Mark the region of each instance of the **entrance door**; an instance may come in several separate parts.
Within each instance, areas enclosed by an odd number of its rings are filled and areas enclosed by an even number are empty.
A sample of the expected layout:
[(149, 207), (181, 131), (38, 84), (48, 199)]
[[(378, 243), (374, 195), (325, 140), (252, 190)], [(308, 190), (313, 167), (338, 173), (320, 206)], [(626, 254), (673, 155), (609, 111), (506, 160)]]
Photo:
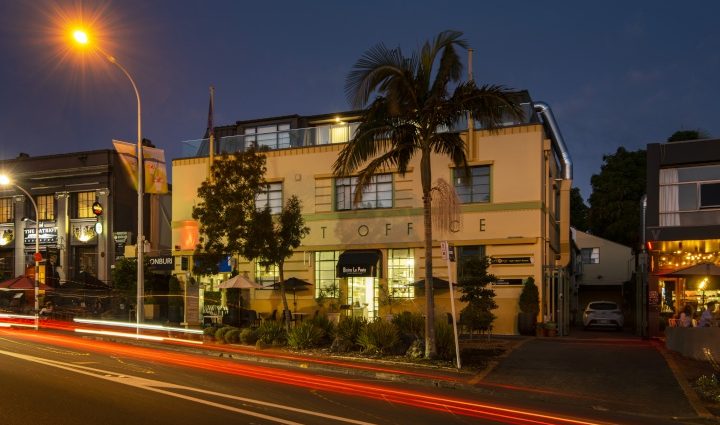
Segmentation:
[(376, 316), (377, 312), (377, 293), (378, 295), (377, 279), (373, 277), (353, 277), (348, 279), (349, 302), (352, 307), (352, 312), (353, 316), (364, 317), (372, 321)]

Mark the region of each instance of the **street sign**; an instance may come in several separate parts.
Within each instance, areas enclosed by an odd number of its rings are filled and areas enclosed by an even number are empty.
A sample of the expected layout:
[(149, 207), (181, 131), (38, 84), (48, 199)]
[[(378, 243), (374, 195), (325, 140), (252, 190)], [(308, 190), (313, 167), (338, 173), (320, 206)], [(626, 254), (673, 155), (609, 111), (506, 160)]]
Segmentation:
[(448, 258), (448, 242), (446, 241), (441, 241), (441, 255), (443, 260), (447, 260)]

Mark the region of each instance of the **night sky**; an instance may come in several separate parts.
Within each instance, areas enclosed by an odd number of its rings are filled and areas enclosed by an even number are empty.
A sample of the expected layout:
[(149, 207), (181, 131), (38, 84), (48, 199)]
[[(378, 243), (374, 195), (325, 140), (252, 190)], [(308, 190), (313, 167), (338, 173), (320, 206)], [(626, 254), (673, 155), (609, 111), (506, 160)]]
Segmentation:
[(719, 138), (718, 99), (720, 92), (720, 3), (715, 1), (669, 2), (652, 1), (556, 2), (408, 1), (265, 1), (257, 2), (206, 0), (30, 1), (0, 0), (0, 159), (14, 158), (21, 152), (38, 155), (111, 148), (111, 139), (136, 142), (136, 103), (130, 83), (120, 71), (96, 55), (81, 52), (69, 43), (68, 31), (74, 23), (84, 22), (99, 39), (102, 47), (124, 65), (136, 81), (143, 103), (143, 135), (165, 150), (168, 161), (180, 156), (180, 141), (201, 138), (206, 129), (210, 85), (215, 85), (215, 124), (222, 125), (241, 120), (293, 114), (322, 114), (350, 109), (343, 92), (346, 75), (363, 52), (381, 41), (390, 47), (401, 46), (406, 55), (445, 29), (461, 30), (475, 52), (474, 73), (477, 83), (492, 83), (528, 90), (534, 100), (546, 102), (552, 107), (575, 165), (575, 183), (586, 198), (590, 194), (590, 176), (599, 172), (603, 154), (611, 154), (621, 145), (633, 151), (653, 142), (660, 142), (679, 129), (699, 129)]

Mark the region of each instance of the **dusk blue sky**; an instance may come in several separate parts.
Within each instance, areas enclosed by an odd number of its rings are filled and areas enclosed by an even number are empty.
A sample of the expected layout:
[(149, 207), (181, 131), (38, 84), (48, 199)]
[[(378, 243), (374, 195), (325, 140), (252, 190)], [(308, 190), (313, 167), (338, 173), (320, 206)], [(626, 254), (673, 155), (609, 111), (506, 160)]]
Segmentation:
[(494, 83), (528, 91), (534, 100), (547, 102), (554, 111), (574, 164), (574, 182), (586, 199), (590, 193), (590, 176), (599, 172), (603, 155), (615, 152), (619, 145), (634, 150), (662, 141), (678, 129), (700, 129), (714, 137), (720, 137), (718, 98), (720, 91), (720, 3), (713, 1), (674, 2), (638, 1), (577, 2), (386, 1), (269, 1), (255, 2), (207, 0), (30, 1), (0, 0), (0, 159), (14, 158), (21, 152), (38, 155), (111, 148), (112, 138), (136, 142), (136, 101), (127, 77), (98, 57), (79, 53), (63, 39), (63, 28), (81, 19), (98, 30), (103, 48), (127, 68), (137, 82), (142, 99), (144, 136), (166, 151), (168, 161), (180, 156), (180, 141), (201, 138), (206, 128), (210, 84), (216, 86), (215, 121), (218, 126), (241, 120), (291, 114), (322, 114), (350, 109), (343, 92), (346, 75), (363, 52), (381, 41), (390, 47), (399, 46), (408, 54), (444, 29), (460, 30), (475, 51), (474, 74), (477, 83)]

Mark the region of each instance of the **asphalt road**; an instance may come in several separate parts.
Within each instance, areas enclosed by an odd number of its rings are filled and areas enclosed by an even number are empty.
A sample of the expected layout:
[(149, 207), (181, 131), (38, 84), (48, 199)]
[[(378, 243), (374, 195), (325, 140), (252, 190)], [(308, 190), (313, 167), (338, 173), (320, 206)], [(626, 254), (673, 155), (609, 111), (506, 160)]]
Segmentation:
[[(568, 354), (548, 346), (540, 339), (537, 347), (529, 345), (515, 352), (478, 387), (443, 388), (385, 381), (376, 377), (305, 369), (299, 367), (262, 364), (182, 349), (169, 350), (159, 346), (124, 344), (62, 334), (28, 330), (0, 330), (0, 424), (4, 425), (149, 424), (334, 424), (450, 424), (503, 423), (528, 424), (679, 423), (668, 416), (635, 414), (630, 410), (598, 408), (584, 398), (571, 396), (576, 387), (533, 368), (546, 369), (549, 355), (562, 364), (575, 362), (572, 356), (563, 359), (555, 356)], [(546, 380), (540, 392), (537, 380)], [(528, 376), (527, 381), (518, 381), (518, 376)], [(562, 393), (565, 397), (547, 396)]]
[(31, 331), (1, 330), (0, 338), (0, 422), (4, 425), (149, 424), (331, 424), (335, 423), (372, 424), (563, 423), (545, 420), (537, 422), (537, 412), (508, 409), (481, 403), (455, 391), (414, 388), (410, 385), (383, 383), (367, 378), (342, 378), (227, 359), (133, 345), (119, 344), (79, 337)]

